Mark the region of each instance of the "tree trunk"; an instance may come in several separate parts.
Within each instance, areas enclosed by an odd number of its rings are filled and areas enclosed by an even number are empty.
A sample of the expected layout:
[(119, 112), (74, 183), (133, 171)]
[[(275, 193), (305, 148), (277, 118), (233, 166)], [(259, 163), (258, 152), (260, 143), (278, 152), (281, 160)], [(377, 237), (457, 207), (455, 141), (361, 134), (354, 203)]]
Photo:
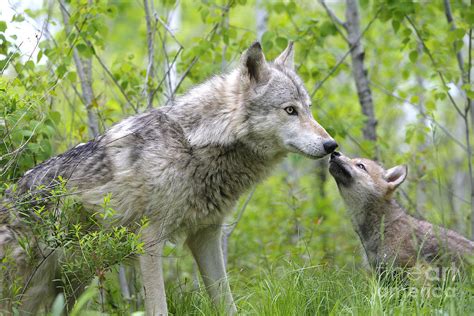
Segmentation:
[[(349, 45), (353, 48), (351, 51), (351, 55), (353, 74), (355, 80), (359, 101), (361, 105), (363, 114), (367, 117), (363, 132), (364, 139), (376, 142), (376, 128), (377, 122), (375, 118), (374, 109), (371, 90), (369, 86), (366, 69), (364, 69), (364, 59), (365, 53), (360, 40), (361, 35), (360, 28), (360, 21), (357, 0), (346, 0), (347, 5), (346, 12), (346, 22), (345, 26), (347, 30)], [(375, 156), (374, 158), (378, 159), (378, 152), (376, 148)]]
[[(73, 58), (76, 65), (77, 71), (80, 81), (83, 98), (82, 98), (86, 107), (87, 114), (88, 120), (88, 128), (90, 137), (94, 138), (99, 135), (99, 127), (97, 115), (93, 108), (95, 105), (95, 99), (93, 90), (92, 85), (92, 58), (86, 58), (82, 59), (79, 55), (77, 49), (73, 46)], [(60, 0), (60, 6), (64, 24), (68, 36), (71, 31), (69, 24), (69, 17), (64, 2)]]
[(267, 27), (268, 14), (266, 10), (263, 5), (262, 0), (257, 0), (256, 3), (256, 23), (257, 39), (261, 41), (263, 35), (266, 31)]
[[(168, 62), (165, 71), (166, 74), (168, 68), (170, 68), (167, 77), (169, 77), (165, 80), (168, 100), (174, 101), (174, 94), (176, 89), (178, 74), (176, 66), (176, 63), (172, 64)], [(181, 11), (179, 3), (175, 8), (170, 11), (168, 21), (170, 30), (175, 33), (180, 28), (181, 24)], [(176, 50), (178, 47), (178, 43), (172, 42), (171, 44), (166, 46), (166, 52), (167, 54), (172, 51)], [(169, 61), (169, 58), (165, 59)]]
[[(468, 167), (469, 171), (471, 215), (471, 233), (473, 239), (474, 237), (474, 173), (472, 163), (472, 147), (470, 142), (471, 134), (471, 130), (474, 130), (474, 113), (473, 109), (474, 103), (472, 99), (465, 95), (466, 100), (466, 104), (463, 119), (465, 127), (465, 134), (467, 150)], [(468, 42), (469, 40), (468, 49), (468, 61), (467, 70), (465, 70), (465, 66), (463, 56), (461, 52), (455, 44), (454, 48), (461, 76), (461, 83), (464, 85), (470, 85), (471, 81), (470, 79), (472, 56), (472, 28), (467, 35), (469, 35)], [(444, 0), (444, 8), (448, 24), (450, 24), (451, 30), (456, 30), (456, 25), (452, 15), (451, 6), (449, 0)], [(471, 119), (471, 124), (469, 127), (469, 114)], [(471, 1), (471, 8), (473, 1)]]
[(146, 73), (144, 87), (144, 93), (146, 97), (147, 109), (151, 109), (153, 106), (153, 93), (151, 84), (152, 84), (154, 76), (154, 52), (155, 50), (154, 45), (155, 31), (156, 21), (154, 24), (152, 21), (152, 15), (153, 13), (150, 7), (148, 0), (143, 1), (144, 7), (146, 24), (147, 32), (147, 40), (148, 60)]

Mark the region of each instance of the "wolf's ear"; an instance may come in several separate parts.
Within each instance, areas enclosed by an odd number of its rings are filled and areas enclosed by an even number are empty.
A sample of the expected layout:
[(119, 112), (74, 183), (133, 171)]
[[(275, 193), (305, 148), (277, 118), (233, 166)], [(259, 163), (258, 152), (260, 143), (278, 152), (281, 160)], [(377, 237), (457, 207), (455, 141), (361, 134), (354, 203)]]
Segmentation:
[(256, 41), (242, 54), (241, 59), (241, 66), (243, 70), (247, 73), (251, 80), (253, 80), (256, 82), (260, 82), (264, 80), (268, 72), (268, 67), (260, 43)]
[(399, 165), (394, 167), (387, 170), (384, 175), (384, 179), (386, 180), (389, 185), (390, 191), (392, 191), (396, 189), (399, 185), (403, 183), (406, 178), (408, 170), (407, 166), (405, 165)]
[(275, 59), (274, 63), (277, 64), (283, 65), (294, 70), (294, 50), (293, 46), (294, 42), (293, 41), (289, 41), (287, 48)]

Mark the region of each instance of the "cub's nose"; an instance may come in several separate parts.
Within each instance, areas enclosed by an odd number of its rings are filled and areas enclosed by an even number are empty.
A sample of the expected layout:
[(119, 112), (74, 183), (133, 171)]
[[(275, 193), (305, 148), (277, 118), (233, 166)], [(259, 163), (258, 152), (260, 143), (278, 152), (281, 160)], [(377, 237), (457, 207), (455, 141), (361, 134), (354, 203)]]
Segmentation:
[(335, 151), (331, 154), (331, 158), (341, 157), (339, 156), (341, 156), (341, 153), (337, 151)]
[(328, 153), (332, 153), (338, 146), (338, 145), (334, 140), (330, 140), (323, 143), (323, 146), (326, 152)]

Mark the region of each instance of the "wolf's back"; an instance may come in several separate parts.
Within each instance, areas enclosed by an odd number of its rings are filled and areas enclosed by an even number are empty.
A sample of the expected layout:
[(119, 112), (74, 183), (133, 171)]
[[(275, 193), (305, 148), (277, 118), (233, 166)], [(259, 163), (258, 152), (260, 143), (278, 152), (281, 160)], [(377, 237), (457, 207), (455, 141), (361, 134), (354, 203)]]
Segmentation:
[(73, 177), (79, 169), (82, 169), (81, 164), (87, 163), (87, 161), (97, 154), (99, 148), (100, 136), (99, 138), (76, 146), (62, 154), (51, 158), (47, 160), (26, 172), (22, 178), (18, 181), (16, 195), (21, 195), (40, 186), (44, 186), (45, 190), (53, 189), (60, 175), (66, 182)]

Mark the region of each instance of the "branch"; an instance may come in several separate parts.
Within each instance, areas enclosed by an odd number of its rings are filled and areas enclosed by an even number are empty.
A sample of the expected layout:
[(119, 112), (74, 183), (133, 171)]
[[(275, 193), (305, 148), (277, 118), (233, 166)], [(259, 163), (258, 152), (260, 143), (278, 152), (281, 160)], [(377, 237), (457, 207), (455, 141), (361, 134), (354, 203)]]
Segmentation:
[(349, 42), (349, 41), (347, 37), (345, 35), (339, 28), (338, 26), (342, 26), (343, 28), (347, 30), (347, 23), (342, 22), (327, 5), (324, 0), (319, 0), (320, 4), (322, 5), (330, 19), (331, 19), (336, 28), (339, 33), (344, 39), (348, 44)]
[(235, 221), (231, 224), (227, 226), (224, 226), (222, 230), (221, 242), (221, 246), (223, 254), (224, 262), (225, 266), (227, 266), (227, 257), (228, 241), (231, 235), (240, 221), (243, 214), (255, 191), (256, 190), (256, 186), (254, 186), (249, 194), (246, 199), (242, 207), (239, 212)]
[[(182, 83), (192, 68), (194, 66), (201, 56), (202, 55), (196, 55), (191, 61), (187, 68), (182, 75), (174, 88), (172, 95), (176, 93)], [(216, 22), (210, 32), (208, 33), (204, 39), (205, 40), (210, 40), (214, 36), (218, 29), (221, 22)], [(233, 0), (230, 0), (226, 6), (223, 10), (223, 13), (221, 14), (221, 18), (223, 18), (228, 14), (229, 10), (233, 3)], [(171, 101), (169, 98), (165, 104), (165, 106)]]
[[(93, 55), (97, 60), (106, 73), (117, 87), (127, 102), (132, 108), (135, 112), (136, 113), (138, 113), (138, 107), (133, 105), (131, 101), (126, 93), (105, 64), (102, 60), (97, 54), (95, 49), (92, 43), (82, 34), (81, 29), (76, 25), (78, 24), (74, 23), (74, 27), (78, 33), (79, 36), (83, 39), (86, 44), (91, 50)], [(70, 14), (64, 5), (62, 1), (63, 0), (58, 0), (62, 11), (66, 14), (69, 19), (70, 15)], [(75, 49), (74, 45), (73, 44), (73, 49)]]
[(228, 231), (226, 233), (228, 238), (229, 237), (230, 237), (233, 232), (240, 221), (246, 209), (256, 190), (256, 186), (254, 186), (251, 191), (248, 195), (243, 205), (238, 213), (236, 220), (232, 223)]
[[(451, 6), (449, 0), (444, 0), (443, 3), (444, 1), (445, 14), (449, 25), (450, 24), (451, 25), (451, 29), (452, 31), (456, 30), (456, 26), (452, 15)], [(463, 57), (460, 51), (459, 50), (456, 54), (456, 55), (462, 78), (463, 85), (465, 83), (466, 83), (467, 79), (465, 75), (464, 66), (464, 62)]]
[[(354, 48), (352, 44), (349, 49), (340, 59), (337, 63), (323, 79), (315, 84), (311, 93), (311, 98), (313, 98), (315, 94), (329, 78), (330, 77), (335, 73), (339, 66), (343, 63), (345, 59), (351, 52)], [(378, 16), (381, 10), (379, 9), (376, 13), (374, 17), (372, 19), (367, 25), (360, 35), (359, 40), (360, 40), (371, 26)]]
[[(451, 134), (449, 130), (424, 112), (423, 111), (419, 111), (420, 114), (442, 130), (443, 132), (465, 151), (467, 152), (467, 147), (462, 143), (452, 134)], [(414, 107), (419, 110), (418, 106), (403, 98), (390, 91), (379, 84), (373, 81), (370, 81), (370, 85), (371, 85), (375, 87), (387, 95), (392, 97), (403, 102), (413, 106)]]
[(174, 34), (172, 30), (170, 29), (169, 28), (167, 24), (163, 22), (159, 16), (155, 14), (155, 17), (158, 22), (160, 22), (173, 39), (179, 46), (179, 47), (184, 48), (182, 44), (178, 41)]
[[(418, 29), (408, 15), (404, 16), (412, 27), (419, 40), (422, 44), (425, 51), (430, 59), (444, 86), (445, 87), (447, 87), (447, 83), (445, 80), (444, 76), (438, 67), (431, 52), (427, 46), (424, 40), (421, 36)], [(451, 94), (447, 90), (448, 97), (456, 110), (461, 117), (464, 117), (464, 115), (456, 103), (454, 99)]]
[(174, 66), (178, 57), (184, 48), (180, 47), (174, 57), (172, 62), (169, 66), (166, 72), (157, 86), (152, 92), (152, 99), (153, 99), (155, 95), (165, 81), (168, 77), (170, 73), (170, 72)]

